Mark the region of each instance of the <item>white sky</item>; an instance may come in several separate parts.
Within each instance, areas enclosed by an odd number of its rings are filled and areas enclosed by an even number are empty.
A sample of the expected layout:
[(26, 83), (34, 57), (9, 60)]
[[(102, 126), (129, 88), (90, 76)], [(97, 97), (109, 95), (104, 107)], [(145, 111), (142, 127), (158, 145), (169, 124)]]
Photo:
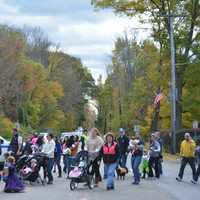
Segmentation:
[[(111, 10), (102, 10), (95, 12), (93, 7), (90, 4), (90, 0), (13, 0), (0, 0), (0, 23), (5, 24), (19, 26), (21, 27), (25, 25), (32, 26), (40, 26), (48, 35), (51, 40), (55, 43), (59, 43), (62, 50), (71, 55), (81, 58), (83, 64), (89, 68), (94, 78), (97, 79), (101, 73), (104, 80), (106, 76), (106, 67), (109, 62), (114, 42), (116, 38), (122, 35), (125, 29), (131, 30), (135, 27), (147, 27), (146, 25), (141, 26), (136, 19), (124, 17), (115, 16)], [(142, 30), (139, 31), (139, 41), (147, 37), (146, 31)]]

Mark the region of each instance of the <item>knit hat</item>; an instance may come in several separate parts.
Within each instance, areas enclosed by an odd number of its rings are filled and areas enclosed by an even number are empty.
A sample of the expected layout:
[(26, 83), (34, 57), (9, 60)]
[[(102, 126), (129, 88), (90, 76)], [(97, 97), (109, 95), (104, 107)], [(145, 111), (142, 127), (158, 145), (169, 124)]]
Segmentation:
[(108, 136), (112, 136), (110, 137), (114, 138), (114, 136), (112, 132), (108, 132), (105, 136), (105, 138), (106, 140)]

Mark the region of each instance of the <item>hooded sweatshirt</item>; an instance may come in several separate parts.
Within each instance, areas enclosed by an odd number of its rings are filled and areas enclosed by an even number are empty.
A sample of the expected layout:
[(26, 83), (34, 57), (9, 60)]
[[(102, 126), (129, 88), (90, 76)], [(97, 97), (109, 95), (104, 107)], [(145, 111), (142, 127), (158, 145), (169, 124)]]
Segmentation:
[(187, 141), (188, 140), (183, 140), (181, 144), (180, 153), (181, 156), (184, 157), (194, 157), (195, 155), (195, 149), (196, 145), (194, 141), (193, 140)]

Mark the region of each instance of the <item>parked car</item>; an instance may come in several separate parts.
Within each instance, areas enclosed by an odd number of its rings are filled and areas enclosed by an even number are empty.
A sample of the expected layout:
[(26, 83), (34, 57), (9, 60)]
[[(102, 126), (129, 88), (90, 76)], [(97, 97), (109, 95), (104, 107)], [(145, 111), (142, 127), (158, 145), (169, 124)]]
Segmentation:
[(1, 144), (2, 152), (3, 154), (7, 152), (8, 150), (8, 149), (10, 142), (1, 136), (0, 137)]
[(64, 139), (66, 137), (75, 136), (79, 136), (79, 138), (82, 134), (83, 133), (79, 131), (76, 131), (72, 132), (62, 132), (61, 135), (61, 139)]

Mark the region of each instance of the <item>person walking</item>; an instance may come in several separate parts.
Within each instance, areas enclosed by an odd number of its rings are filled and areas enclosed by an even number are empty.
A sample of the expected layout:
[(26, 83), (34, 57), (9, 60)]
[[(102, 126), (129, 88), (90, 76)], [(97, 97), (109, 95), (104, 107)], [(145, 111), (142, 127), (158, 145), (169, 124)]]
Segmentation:
[(44, 146), (43, 144), (42, 153), (43, 153), (47, 155), (47, 174), (48, 180), (47, 184), (53, 184), (53, 177), (52, 172), (54, 161), (54, 155), (55, 145), (55, 141), (53, 139), (53, 134), (49, 133), (47, 136), (47, 141), (46, 139)]
[(0, 183), (2, 178), (3, 178), (3, 171), (4, 167), (5, 159), (3, 154), (1, 145), (3, 144), (3, 140), (0, 139)]
[(134, 180), (132, 184), (137, 185), (140, 183), (140, 175), (139, 166), (140, 166), (143, 154), (144, 142), (143, 142), (139, 133), (136, 133), (134, 140), (131, 140), (130, 143), (130, 148), (132, 156), (131, 158), (131, 162), (133, 173)]
[(195, 177), (194, 182), (192, 179), (192, 183), (196, 184), (200, 175), (200, 138), (198, 138), (196, 142), (197, 148), (196, 146), (195, 152), (195, 156), (197, 164), (196, 176)]
[(69, 138), (67, 137), (65, 137), (62, 145), (63, 160), (63, 166), (64, 164), (63, 171), (65, 174), (69, 174), (67, 173), (68, 167), (68, 157), (70, 156), (71, 152), (71, 151), (68, 144), (69, 142)]
[(69, 174), (76, 159), (76, 156), (78, 152), (79, 144), (79, 137), (76, 137), (73, 135), (71, 136), (70, 137), (67, 143), (68, 143), (67, 145), (69, 149), (69, 154), (67, 158), (67, 167), (68, 165), (67, 178)]
[(190, 133), (185, 133), (184, 139), (181, 144), (180, 151), (180, 156), (182, 157), (181, 161), (181, 165), (179, 171), (178, 177), (176, 177), (176, 180), (180, 182), (180, 180), (181, 182), (183, 177), (184, 171), (184, 170), (187, 164), (189, 164), (192, 170), (193, 178), (191, 181), (191, 182), (195, 183), (196, 176), (195, 159), (195, 149), (196, 145), (194, 141), (190, 135)]
[(120, 155), (119, 159), (119, 163), (120, 167), (125, 168), (126, 166), (128, 151), (129, 143), (129, 139), (125, 132), (126, 131), (122, 128), (120, 128), (119, 131), (120, 136), (117, 138), (117, 142), (119, 146)]
[(161, 176), (163, 173), (162, 163), (163, 161), (163, 140), (160, 135), (160, 131), (156, 131), (155, 134), (156, 139), (159, 143), (160, 144), (160, 148), (159, 163), (159, 172)]
[(100, 158), (103, 157), (103, 161), (105, 166), (105, 172), (107, 176), (107, 190), (113, 190), (115, 186), (114, 185), (114, 181), (115, 171), (118, 163), (119, 157), (119, 148), (118, 144), (114, 141), (114, 137), (112, 133), (107, 133), (105, 140), (105, 144), (102, 147), (100, 151)]
[(80, 138), (81, 148), (81, 150), (85, 150), (86, 145), (88, 138), (88, 132), (86, 128), (83, 132), (83, 133)]
[(61, 144), (58, 138), (56, 137), (55, 141), (55, 145), (54, 160), (54, 172), (56, 172), (56, 165), (58, 169), (58, 178), (62, 177), (62, 173), (61, 162), (62, 149)]
[(149, 163), (149, 172), (148, 176), (151, 178), (154, 177), (153, 168), (155, 169), (155, 176), (156, 178), (160, 178), (159, 161), (160, 157), (160, 153), (161, 149), (160, 145), (155, 136), (155, 134), (152, 134), (150, 139), (150, 143), (149, 156), (150, 154)]
[(92, 162), (92, 169), (91, 174), (92, 176), (95, 175), (95, 184), (97, 187), (99, 183), (102, 179), (99, 168), (100, 168), (99, 155), (100, 150), (103, 145), (104, 141), (103, 140), (99, 135), (100, 135), (99, 130), (96, 128), (92, 128), (90, 132), (89, 137), (86, 144), (86, 148), (89, 154), (89, 157)]
[(23, 146), (23, 139), (20, 135), (17, 129), (15, 127), (13, 130), (13, 134), (10, 144), (8, 148), (8, 152), (9, 150), (15, 158), (16, 162), (17, 160), (21, 154), (21, 153)]

